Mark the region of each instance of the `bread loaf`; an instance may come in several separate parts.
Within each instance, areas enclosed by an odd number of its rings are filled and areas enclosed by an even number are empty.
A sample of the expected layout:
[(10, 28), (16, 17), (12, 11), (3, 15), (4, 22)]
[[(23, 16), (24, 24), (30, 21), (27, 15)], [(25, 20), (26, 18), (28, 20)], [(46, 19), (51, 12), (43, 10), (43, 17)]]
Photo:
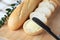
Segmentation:
[(14, 10), (10, 16), (8, 21), (8, 25), (9, 29), (14, 30), (15, 30), (22, 26), (22, 25), (28, 17), (30, 13), (34, 10), (41, 0), (24, 0), (24, 2), (23, 2), (17, 6), (15, 10)]
[(10, 30), (14, 30), (18, 28), (20, 24), (19, 22), (20, 22), (19, 18), (20, 19), (19, 17), (21, 9), (22, 9), (23, 3), (22, 3), (17, 6), (17, 7), (12, 13), (9, 18), (8, 22), (8, 26)]
[[(55, 7), (56, 4), (51, 2), (52, 1), (44, 1), (42, 2), (41, 2), (36, 10), (30, 14), (30, 19), (24, 23), (23, 28), (26, 33), (31, 35), (35, 35), (39, 34), (43, 32), (43, 28), (40, 28), (42, 27), (38, 25), (31, 19), (34, 17), (38, 18), (40, 20), (44, 23), (47, 24), (48, 22), (47, 18), (49, 18), (50, 17), (52, 13), (55, 9), (56, 5)], [(43, 4), (45, 5), (42, 5)], [(53, 5), (52, 6), (52, 4), (53, 4)], [(49, 7), (49, 5), (50, 5), (50, 6)]]

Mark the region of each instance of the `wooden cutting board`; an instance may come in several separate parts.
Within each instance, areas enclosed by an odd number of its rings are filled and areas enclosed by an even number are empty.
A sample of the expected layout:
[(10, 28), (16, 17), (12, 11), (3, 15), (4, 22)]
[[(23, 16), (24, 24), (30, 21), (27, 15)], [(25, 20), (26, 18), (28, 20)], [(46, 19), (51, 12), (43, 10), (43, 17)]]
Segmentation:
[[(38, 35), (34, 36), (29, 35), (24, 32), (23, 28), (17, 29), (19, 30), (13, 31), (9, 30), (7, 24), (6, 24), (1, 28), (0, 29), (0, 40), (55, 40), (51, 35), (44, 31), (44, 32)], [(57, 7), (55, 11), (52, 15), (48, 20), (48, 25), (52, 30), (54, 33), (59, 34), (60, 34), (60, 7)], [(53, 16), (53, 14), (54, 14), (54, 15)]]

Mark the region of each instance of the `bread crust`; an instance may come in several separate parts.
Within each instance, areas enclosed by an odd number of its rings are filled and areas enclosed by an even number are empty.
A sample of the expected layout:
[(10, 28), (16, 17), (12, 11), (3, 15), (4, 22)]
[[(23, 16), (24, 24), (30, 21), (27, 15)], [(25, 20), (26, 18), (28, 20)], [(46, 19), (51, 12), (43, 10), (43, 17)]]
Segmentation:
[(12, 13), (9, 18), (8, 22), (8, 26), (10, 30), (14, 30), (18, 28), (17, 26), (21, 25), (19, 23), (19, 16), (21, 9), (23, 5), (23, 3), (22, 3), (17, 6), (17, 7)]
[[(8, 21), (8, 25), (9, 29), (14, 30), (15, 30), (22, 26), (22, 25), (28, 17), (29, 15), (36, 7), (41, 0), (24, 0), (24, 2), (23, 2), (17, 6), (15, 10), (14, 10), (10, 16)], [(33, 6), (33, 4), (34, 4), (34, 5)]]

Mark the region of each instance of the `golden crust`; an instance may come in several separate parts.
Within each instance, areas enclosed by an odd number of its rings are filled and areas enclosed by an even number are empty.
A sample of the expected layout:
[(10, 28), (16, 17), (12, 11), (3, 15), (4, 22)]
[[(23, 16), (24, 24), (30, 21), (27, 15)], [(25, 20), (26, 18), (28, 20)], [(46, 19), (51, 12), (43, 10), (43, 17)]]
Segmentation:
[(9, 29), (14, 30), (18, 28), (17, 26), (19, 26), (19, 16), (21, 9), (23, 5), (23, 3), (19, 4), (15, 10), (14, 10), (10, 16), (8, 21), (8, 25)]
[[(14, 30), (18, 29), (20, 26), (21, 28), (21, 26), (25, 21), (28, 17), (29, 15), (36, 7), (41, 0), (24, 0), (24, 2), (23, 2), (19, 5), (17, 7), (12, 13), (9, 18), (8, 23), (8, 25), (9, 29)], [(33, 6), (33, 4), (34, 4), (34, 5)]]

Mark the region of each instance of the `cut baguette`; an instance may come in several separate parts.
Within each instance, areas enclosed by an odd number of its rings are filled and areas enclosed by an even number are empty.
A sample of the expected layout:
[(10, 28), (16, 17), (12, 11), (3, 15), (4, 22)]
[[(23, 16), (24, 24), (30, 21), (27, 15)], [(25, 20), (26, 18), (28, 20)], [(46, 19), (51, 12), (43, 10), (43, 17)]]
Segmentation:
[(55, 9), (57, 5), (52, 1), (44, 1), (40, 3), (38, 7), (35, 11), (38, 12), (42, 13), (41, 12), (45, 14), (48, 19), (51, 15), (53, 11), (54, 12)]
[[(28, 20), (24, 23), (23, 28), (25, 32), (28, 34), (30, 34), (30, 35), (36, 35), (42, 33), (43, 31), (42, 30), (44, 29), (42, 28), (33, 21), (32, 18), (35, 17), (42, 21), (43, 23), (47, 24), (48, 21), (47, 21), (47, 18), (49, 18), (51, 16), (53, 10), (54, 11), (55, 8), (54, 6), (52, 7), (51, 8), (50, 7), (48, 8), (47, 4), (46, 7), (44, 6), (43, 7), (39, 7), (33, 12), (30, 14), (30, 19)], [(44, 3), (47, 2), (45, 1)], [(52, 8), (54, 8), (52, 9)], [(50, 2), (50, 1), (49, 1)], [(50, 5), (51, 5), (51, 4)], [(49, 8), (50, 8), (50, 9)], [(51, 9), (51, 10), (50, 9)], [(46, 16), (47, 16), (47, 17)]]
[(55, 5), (47, 1), (45, 2), (43, 2), (39, 4), (39, 7), (47, 7), (53, 12), (55, 9)]
[(35, 11), (40, 13), (41, 14), (45, 14), (45, 15), (48, 19), (51, 15), (52, 14), (50, 9), (46, 7), (40, 7), (42, 8), (38, 7)]
[(30, 35), (36, 35), (40, 33), (42, 33), (43, 29), (32, 20), (28, 19), (30, 20), (28, 20), (24, 23), (23, 28), (26, 33)]
[[(23, 28), (26, 33), (30, 35), (34, 35), (41, 34), (43, 31), (43, 29), (31, 19), (34, 17), (35, 17), (39, 19), (44, 23), (47, 24), (47, 18), (43, 15), (45, 14), (41, 14), (36, 12), (35, 13), (32, 17), (32, 18), (28, 20), (24, 23)], [(38, 16), (39, 14), (39, 18)], [(37, 16), (37, 14), (38, 14), (38, 15)]]
[[(35, 17), (39, 19), (44, 23), (47, 24), (47, 19), (43, 13), (39, 12), (33, 12), (34, 16), (33, 14), (30, 18), (32, 20), (33, 17)], [(32, 14), (33, 13), (31, 13), (31, 14)]]

